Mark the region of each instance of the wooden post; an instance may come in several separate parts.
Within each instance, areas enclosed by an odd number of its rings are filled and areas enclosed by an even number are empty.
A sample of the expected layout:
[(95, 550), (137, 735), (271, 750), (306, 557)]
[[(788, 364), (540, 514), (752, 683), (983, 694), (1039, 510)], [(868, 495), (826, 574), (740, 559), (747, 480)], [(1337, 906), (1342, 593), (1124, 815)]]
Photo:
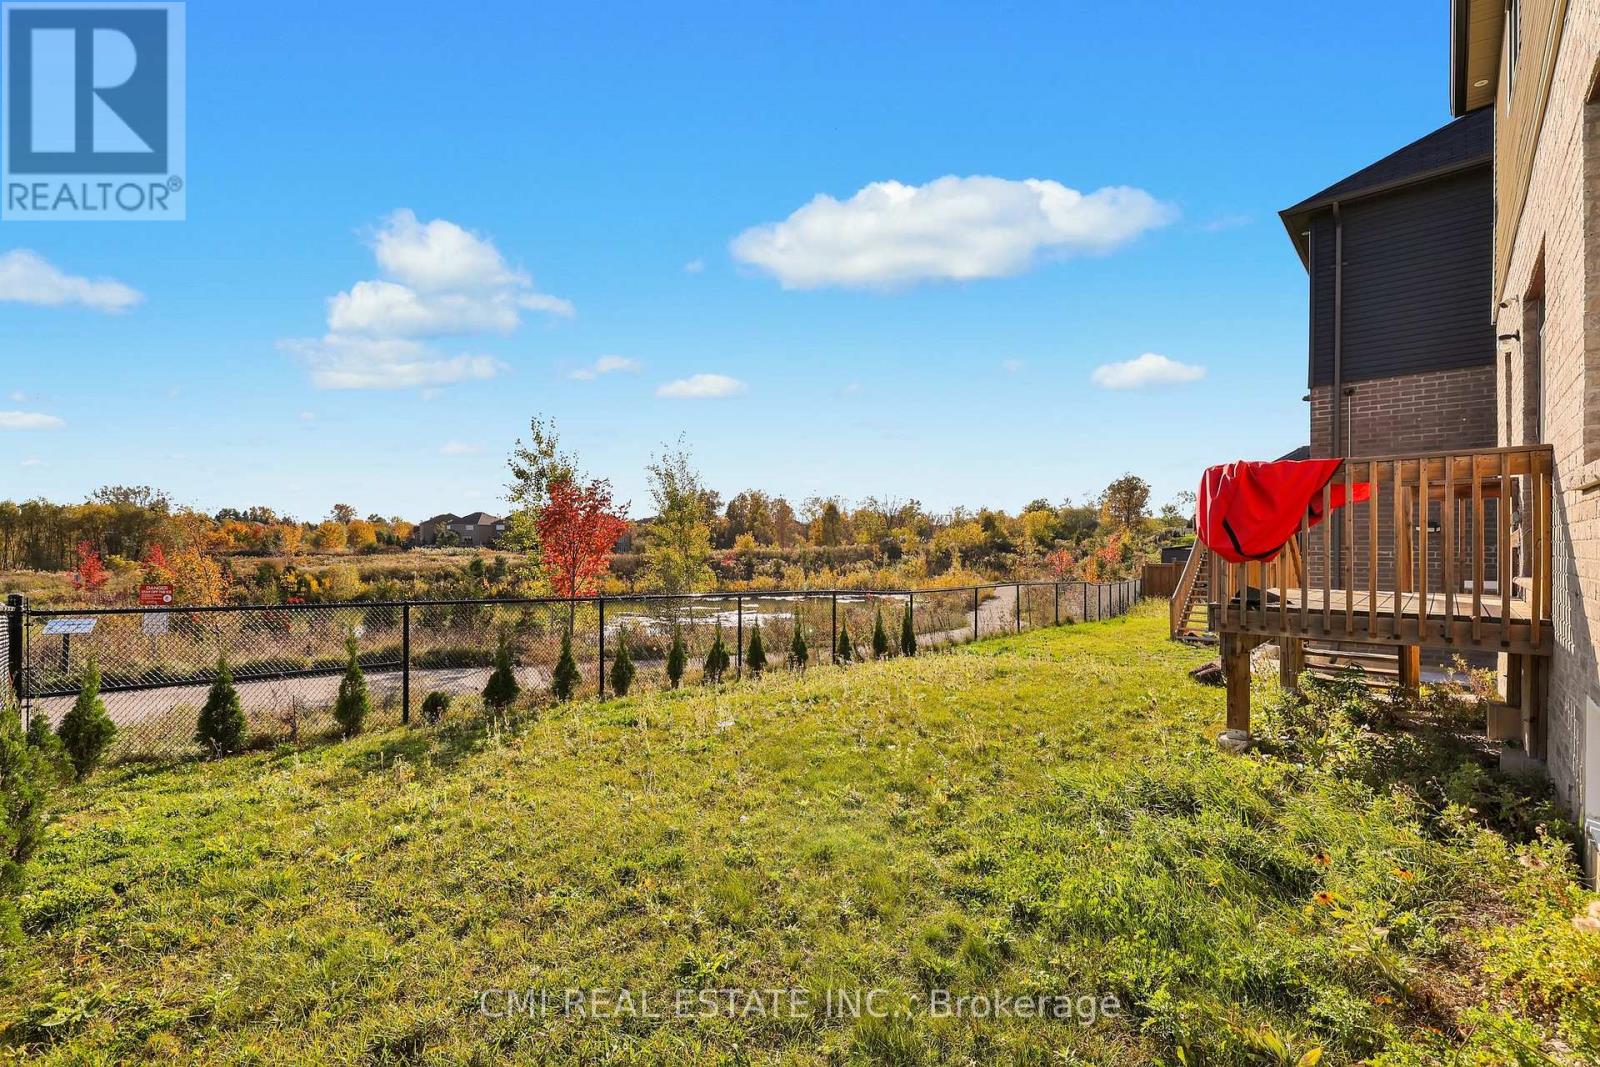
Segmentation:
[(1397, 647), (1398, 685), (1408, 696), (1415, 697), (1419, 694), (1420, 684), (1420, 645), (1401, 645)]
[(1530, 759), (1543, 759), (1545, 755), (1545, 732), (1544, 725), (1541, 658), (1530, 655), (1516, 657), (1522, 661), (1520, 693), (1522, 728), (1522, 743), (1524, 752)]
[(1250, 741), (1250, 688), (1251, 684), (1250, 653), (1251, 646), (1243, 634), (1223, 633), (1220, 637), (1220, 656), (1226, 688), (1226, 730), (1218, 740), (1218, 745), (1228, 751), (1241, 752), (1248, 748)]
[(1304, 643), (1302, 639), (1294, 638), (1279, 638), (1278, 643), (1279, 651), (1280, 685), (1285, 691), (1299, 693), (1299, 678), (1305, 667)]

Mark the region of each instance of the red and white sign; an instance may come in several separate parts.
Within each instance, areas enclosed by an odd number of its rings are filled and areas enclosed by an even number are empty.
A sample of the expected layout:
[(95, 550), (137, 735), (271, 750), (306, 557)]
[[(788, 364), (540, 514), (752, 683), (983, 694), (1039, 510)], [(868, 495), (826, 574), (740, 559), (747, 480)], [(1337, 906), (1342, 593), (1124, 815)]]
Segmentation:
[(173, 585), (169, 583), (146, 583), (138, 586), (138, 599), (140, 606), (167, 606), (173, 604)]

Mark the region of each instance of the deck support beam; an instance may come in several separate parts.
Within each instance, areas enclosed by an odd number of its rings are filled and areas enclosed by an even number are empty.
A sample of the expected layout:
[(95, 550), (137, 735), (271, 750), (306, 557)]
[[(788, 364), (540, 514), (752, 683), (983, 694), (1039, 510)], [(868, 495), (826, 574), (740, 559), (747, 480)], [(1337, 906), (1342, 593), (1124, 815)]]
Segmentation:
[(1277, 641), (1279, 652), (1280, 687), (1287, 692), (1299, 693), (1299, 678), (1305, 669), (1305, 646), (1303, 640), (1295, 638), (1281, 638)]
[(1521, 656), (1522, 665), (1521, 670), (1520, 698), (1523, 750), (1530, 758), (1540, 760), (1545, 759), (1545, 725), (1547, 720), (1544, 712), (1546, 667), (1548, 660), (1532, 656)]
[(1421, 674), (1420, 669), (1420, 653), (1421, 649), (1419, 645), (1400, 645), (1396, 647), (1398, 676), (1397, 683), (1400, 689), (1409, 697), (1415, 699), (1420, 695)]
[(1262, 642), (1262, 638), (1234, 633), (1223, 633), (1220, 638), (1220, 660), (1224, 676), (1226, 696), (1226, 729), (1218, 739), (1218, 746), (1225, 750), (1237, 753), (1247, 750), (1250, 745), (1251, 650)]

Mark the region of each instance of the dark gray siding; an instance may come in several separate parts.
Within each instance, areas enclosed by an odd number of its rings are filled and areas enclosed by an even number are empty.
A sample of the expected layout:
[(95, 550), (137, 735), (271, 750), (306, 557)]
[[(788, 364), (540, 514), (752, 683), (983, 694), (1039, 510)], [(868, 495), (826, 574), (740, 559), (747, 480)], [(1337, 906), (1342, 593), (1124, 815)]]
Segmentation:
[[(1489, 313), (1492, 276), (1493, 207), (1492, 178), (1489, 168), (1475, 169), (1354, 201), (1342, 206), (1344, 262), (1342, 376), (1346, 382), (1494, 363), (1494, 332)], [(1313, 348), (1310, 379), (1313, 386), (1332, 382), (1334, 319), (1334, 225), (1331, 210), (1313, 215), (1310, 271)]]

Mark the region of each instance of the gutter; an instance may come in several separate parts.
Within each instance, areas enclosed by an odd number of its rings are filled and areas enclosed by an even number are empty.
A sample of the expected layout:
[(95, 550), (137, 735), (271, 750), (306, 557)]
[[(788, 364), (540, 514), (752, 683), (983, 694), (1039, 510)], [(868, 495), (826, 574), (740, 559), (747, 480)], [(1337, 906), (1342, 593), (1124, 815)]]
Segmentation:
[(1465, 114), (1466, 80), (1466, 67), (1468, 47), (1467, 15), (1471, 0), (1451, 0), (1449, 10), (1450, 29), (1449, 78), (1448, 94), (1450, 111), (1453, 116), (1459, 117)]

